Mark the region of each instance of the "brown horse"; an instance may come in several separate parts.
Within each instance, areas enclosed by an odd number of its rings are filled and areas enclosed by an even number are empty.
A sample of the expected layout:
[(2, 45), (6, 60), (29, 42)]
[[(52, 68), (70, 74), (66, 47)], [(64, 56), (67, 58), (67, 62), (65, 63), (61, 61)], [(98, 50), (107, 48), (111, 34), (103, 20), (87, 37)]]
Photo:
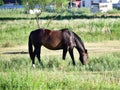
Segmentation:
[[(71, 56), (73, 65), (75, 65), (74, 57), (73, 52), (73, 48), (75, 47), (78, 51), (80, 55), (80, 58), (79, 58), (81, 62), (83, 65), (87, 63), (88, 55), (87, 50), (86, 50), (84, 45), (81, 39), (78, 35), (73, 32), (72, 32), (67, 29), (55, 30), (50, 30), (41, 28), (39, 29), (38, 29), (34, 31), (33, 31), (30, 33), (28, 45), (29, 46), (28, 50), (29, 48), (29, 53), (31, 60), (32, 58), (32, 64), (34, 68), (35, 66), (35, 57), (36, 55), (41, 65), (43, 65), (40, 58), (41, 47), (42, 45), (47, 48), (52, 50), (56, 50), (63, 49), (63, 55), (62, 57), (65, 61), (66, 54), (68, 50), (70, 55)], [(33, 47), (34, 45), (34, 51), (33, 49), (32, 45)]]

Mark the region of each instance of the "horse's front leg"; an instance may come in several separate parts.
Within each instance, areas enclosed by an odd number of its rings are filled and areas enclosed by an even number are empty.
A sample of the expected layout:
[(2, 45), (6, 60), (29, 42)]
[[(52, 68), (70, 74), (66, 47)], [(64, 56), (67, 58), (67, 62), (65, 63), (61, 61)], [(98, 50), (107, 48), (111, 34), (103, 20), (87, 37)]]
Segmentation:
[(73, 49), (69, 49), (69, 53), (72, 59), (72, 61), (73, 65), (77, 65), (75, 63), (73, 52)]
[(67, 48), (64, 48), (63, 50), (63, 54), (62, 59), (65, 60), (67, 52)]

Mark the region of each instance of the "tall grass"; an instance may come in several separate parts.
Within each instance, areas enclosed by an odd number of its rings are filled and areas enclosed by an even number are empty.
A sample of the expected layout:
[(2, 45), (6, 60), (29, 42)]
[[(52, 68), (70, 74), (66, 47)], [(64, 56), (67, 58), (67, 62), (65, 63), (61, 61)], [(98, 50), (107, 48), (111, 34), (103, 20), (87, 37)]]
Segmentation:
[[(112, 90), (119, 90), (120, 88), (120, 54), (116, 52), (117, 53), (111, 53), (99, 55), (100, 56), (94, 55), (89, 57), (89, 63), (86, 65), (84, 67), (76, 57), (76, 63), (77, 63), (76, 67), (72, 66), (71, 60), (68, 56), (64, 62), (61, 58), (62, 57), (52, 55), (48, 56), (42, 56), (42, 61), (44, 65), (44, 68), (40, 66), (40, 65), (36, 59), (36, 68), (33, 69), (31, 66), (31, 61), (28, 55), (23, 55), (17, 54), (19, 55), (13, 54), (15, 55), (1, 54), (0, 52), (0, 90), (58, 90)], [(71, 10), (70, 12), (66, 12), (61, 16), (55, 20), (52, 20), (48, 27), (47, 24), (50, 19), (52, 14), (44, 12), (40, 18), (40, 26), (43, 28), (47, 28), (53, 30), (58, 30), (62, 28), (68, 28), (72, 31), (76, 33), (86, 42), (98, 42), (108, 40), (120, 40), (120, 31), (119, 33), (120, 27), (120, 19), (115, 17), (113, 18), (107, 17), (109, 18), (92, 18), (95, 16), (86, 16), (87, 14), (83, 11), (78, 11), (74, 14)], [(11, 11), (4, 10), (0, 10), (0, 47), (13, 47), (17, 45), (27, 45), (28, 37), (30, 32), (38, 28), (36, 23), (35, 16), (36, 15), (32, 15), (24, 14), (22, 10), (15, 10)], [(79, 16), (79, 14), (82, 15), (81, 12), (83, 13), (83, 16)], [(70, 17), (66, 17), (66, 15), (70, 15)], [(71, 15), (75, 16), (71, 17)]]
[[(84, 41), (90, 42), (92, 41), (97, 42), (107, 40), (120, 40), (119, 35), (120, 37), (120, 31), (119, 33), (120, 27), (120, 19), (118, 18), (94, 18), (90, 19), (84, 18), (85, 19), (80, 18), (79, 20), (79, 17), (75, 19), (69, 19), (65, 18), (65, 19), (52, 20), (48, 27), (47, 25), (51, 18), (48, 18), (48, 20), (47, 21), (47, 16), (50, 17), (48, 16), (54, 15), (54, 12), (53, 14), (49, 13), (43, 12), (40, 18), (45, 17), (45, 18), (39, 20), (40, 22), (40, 27), (43, 28), (47, 28), (52, 30), (56, 29), (57, 30), (64, 28), (68, 28), (72, 31), (73, 31), (83, 38)], [(0, 46), (1, 46), (5, 47), (10, 45), (11, 46), (23, 44), (26, 44), (28, 39), (29, 33), (33, 30), (37, 29), (38, 27), (36, 22), (35, 15), (24, 14), (23, 12), (24, 12), (23, 10), (19, 10), (15, 9), (16, 10), (0, 10), (0, 20), (1, 18), (0, 25), (1, 29), (0, 30)], [(80, 12), (82, 13), (81, 9)], [(65, 12), (68, 13), (70, 12)], [(62, 15), (61, 16), (62, 18)]]
[[(70, 57), (67, 57), (67, 60), (64, 61), (60, 58), (62, 57), (56, 57), (51, 55), (49, 56), (42, 56), (42, 61), (44, 65), (44, 69), (54, 69), (54, 66), (57, 70), (74, 71), (83, 71), (81, 70), (89, 71), (112, 71), (117, 70), (115, 71), (119, 70), (120, 66), (120, 57), (119, 53), (110, 53), (112, 54), (107, 54), (94, 57), (94, 56), (89, 58), (89, 63), (87, 65), (83, 66), (80, 61), (79, 61), (77, 57), (76, 60), (77, 65), (76, 68), (70, 66), (72, 66), (72, 61)], [(16, 55), (15, 57), (7, 58), (0, 57), (0, 70), (2, 71), (13, 70), (17, 71), (15, 70), (25, 69), (31, 67), (31, 61), (27, 55), (27, 57), (25, 56)], [(36, 66), (37, 64), (36, 68), (40, 68), (43, 69), (40, 65), (36, 59)]]
[[(46, 20), (40, 20), (40, 26), (44, 28), (47, 28), (53, 30), (58, 30), (64, 28), (68, 28), (72, 31), (73, 31), (79, 35), (83, 40), (89, 42), (93, 41), (96, 42), (108, 40), (120, 40), (119, 36), (120, 36), (119, 30), (120, 26), (120, 19), (114, 19), (111, 18), (107, 19), (85, 19), (67, 20), (62, 20), (58, 21), (54, 20), (50, 23), (48, 27), (47, 26), (48, 21)], [(38, 28), (36, 22), (36, 20), (13, 20), (8, 21), (4, 20), (6, 21), (1, 21), (0, 24), (1, 29), (0, 32), (0, 40), (1, 44), (0, 46), (4, 46), (4, 44), (8, 43), (12, 43), (16, 45), (23, 44), (27, 44), (28, 37), (30, 32)], [(63, 23), (64, 21), (64, 25)]]
[(29, 58), (21, 57), (16, 57), (12, 58), (9, 60), (5, 58), (0, 58), (0, 89), (3, 90), (11, 90), (9, 89), (18, 90), (26, 90), (24, 89), (31, 90), (43, 90), (53, 89), (68, 90), (72, 89), (77, 90), (81, 89), (82, 90), (99, 90), (103, 89), (110, 90), (116, 90), (120, 89), (120, 85), (119, 80), (120, 82), (119, 75), (120, 61), (120, 57), (119, 53), (111, 53), (113, 54), (109, 54), (100, 56), (95, 56), (90, 58), (89, 60), (89, 64), (85, 66), (82, 66), (79, 61), (76, 60), (77, 64), (77, 66), (75, 67), (71, 65), (68, 64), (71, 63), (70, 59), (67, 57), (66, 61), (63, 61), (59, 58), (52, 56), (47, 57), (43, 56), (42, 59), (44, 66), (44, 68), (40, 67), (40, 66), (36, 60), (36, 68), (33, 69), (31, 66), (31, 62)]
[[(52, 89), (53, 90), (55, 89), (64, 90), (62, 89), (67, 90), (73, 89), (76, 90), (99, 90), (103, 89), (108, 90), (120, 90), (118, 82), (117, 80), (119, 79), (114, 78), (114, 74), (113, 73), (107, 73), (99, 74), (99, 73), (95, 76), (91, 73), (80, 73), (80, 72), (76, 74), (72, 73), (60, 72), (62, 71), (56, 72), (52, 72), (46, 73), (48, 72), (39, 71), (33, 70), (35, 71), (29, 71), (28, 69), (28, 71), (16, 73), (17, 72), (12, 73), (14, 72), (9, 73), (9, 74), (5, 79), (4, 77), (4, 73), (1, 77), (0, 80), (1, 89), (2, 90), (10, 90), (8, 89), (17, 90), (39, 90), (48, 90)], [(120, 73), (114, 72), (115, 74), (119, 74)], [(110, 76), (108, 75), (110, 74)], [(86, 74), (88, 75), (85, 75)]]

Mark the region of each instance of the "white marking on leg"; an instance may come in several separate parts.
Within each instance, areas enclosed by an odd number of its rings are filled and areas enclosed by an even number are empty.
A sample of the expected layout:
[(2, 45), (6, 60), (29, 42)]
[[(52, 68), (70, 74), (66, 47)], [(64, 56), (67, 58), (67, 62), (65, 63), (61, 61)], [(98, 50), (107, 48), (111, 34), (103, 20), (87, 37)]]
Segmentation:
[(34, 67), (32, 68), (35, 68), (35, 64), (31, 65)]

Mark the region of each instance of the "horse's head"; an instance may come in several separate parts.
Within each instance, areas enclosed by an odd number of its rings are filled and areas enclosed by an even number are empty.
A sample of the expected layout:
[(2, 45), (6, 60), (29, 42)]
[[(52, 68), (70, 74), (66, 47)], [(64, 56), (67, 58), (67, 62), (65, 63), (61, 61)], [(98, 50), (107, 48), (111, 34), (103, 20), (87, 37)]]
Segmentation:
[(88, 60), (88, 54), (86, 49), (85, 52), (81, 53), (80, 58), (80, 60), (83, 65), (87, 64)]

